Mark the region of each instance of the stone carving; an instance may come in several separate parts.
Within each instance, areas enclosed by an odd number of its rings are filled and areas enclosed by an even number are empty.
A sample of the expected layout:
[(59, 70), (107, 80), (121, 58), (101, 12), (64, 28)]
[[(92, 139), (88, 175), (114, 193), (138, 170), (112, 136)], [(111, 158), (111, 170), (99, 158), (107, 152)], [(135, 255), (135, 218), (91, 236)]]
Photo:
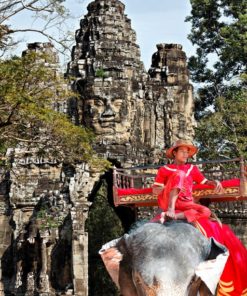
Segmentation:
[[(125, 136), (127, 132), (130, 128), (130, 124), (128, 116), (128, 102), (126, 97), (127, 89), (121, 88), (123, 89), (110, 86), (105, 87), (106, 82), (104, 80), (102, 88), (97, 94), (96, 90), (93, 95), (85, 91), (83, 94), (85, 96), (84, 100), (83, 111), (83, 116), (85, 125), (93, 128), (95, 134), (105, 138), (110, 138), (115, 137), (121, 138), (121, 134)], [(129, 141), (129, 137), (127, 137), (121, 141)]]
[(48, 265), (47, 258), (47, 251), (46, 244), (48, 243), (49, 239), (49, 234), (48, 230), (46, 230), (40, 232), (41, 240), (41, 265), (42, 265), (40, 274), (39, 283), (39, 287), (40, 287), (39, 291), (41, 294), (44, 293), (49, 293), (49, 277), (47, 273), (47, 263)]
[(34, 295), (35, 287), (35, 283), (34, 274), (33, 272), (29, 272), (27, 275), (27, 290), (25, 294), (25, 296), (30, 296)]
[(152, 89), (152, 94), (151, 101), (154, 97), (156, 107), (155, 111), (157, 115), (155, 116), (156, 132), (157, 136), (155, 145), (161, 147), (163, 145), (167, 147), (178, 138), (193, 138), (195, 123), (193, 115), (193, 87), (189, 82), (189, 78), (185, 54), (182, 50), (182, 46), (178, 44), (157, 44), (157, 52), (152, 55), (152, 64), (149, 73), (150, 76), (147, 82), (148, 90)]
[(88, 5), (88, 13), (80, 23), (80, 28), (76, 32), (76, 44), (73, 49), (72, 54), (72, 60), (68, 65), (67, 75), (73, 75), (76, 79), (72, 87), (80, 92), (81, 98), (77, 103), (76, 108), (73, 100), (72, 103), (73, 107), (68, 106), (71, 111), (71, 117), (81, 124), (93, 129), (97, 136), (97, 144), (94, 148), (103, 156), (116, 158), (127, 161), (130, 157), (129, 144), (135, 142), (133, 127), (136, 123), (136, 109), (138, 104), (138, 100), (142, 100), (144, 95), (143, 90), (143, 75), (145, 75), (143, 64), (140, 60), (140, 51), (136, 41), (136, 35), (131, 26), (131, 22), (124, 13), (124, 4), (119, 1), (94, 1)]
[[(70, 295), (87, 295), (87, 272), (88, 268), (87, 261), (87, 241), (88, 237), (85, 231), (85, 222), (87, 218), (89, 204), (87, 197), (94, 185), (95, 181), (99, 179), (99, 174), (90, 172), (85, 164), (78, 165), (73, 173), (59, 165), (52, 168), (56, 173), (47, 178), (47, 172), (50, 167), (43, 171), (42, 164), (37, 164), (31, 168), (27, 165), (17, 164), (11, 169), (14, 176), (30, 175), (30, 181), (19, 177), (11, 186), (11, 191), (16, 193), (12, 195), (10, 211), (12, 208), (12, 220), (15, 225), (15, 229), (11, 229), (8, 218), (2, 214), (1, 221), (7, 236), (5, 240), (0, 242), (9, 247), (1, 248), (3, 263), (3, 276), (1, 280), (1, 289), (7, 293), (31, 295), (35, 294), (44, 295), (55, 295), (54, 286), (58, 286), (58, 290)], [(24, 204), (19, 191), (15, 187), (20, 187), (26, 192)], [(58, 255), (65, 249), (72, 251), (63, 258)], [(39, 184), (43, 185), (37, 192), (34, 203), (33, 195)], [(8, 275), (9, 264), (13, 266), (13, 273)], [(39, 170), (39, 176), (32, 174)], [(57, 277), (58, 272), (58, 267), (61, 283)], [(44, 184), (57, 184), (53, 186), (48, 186)], [(29, 191), (25, 190), (28, 185)], [(10, 253), (14, 254), (11, 259)], [(53, 179), (56, 174), (57, 178)]]
[(179, 137), (192, 138), (194, 125), (192, 87), (189, 83), (185, 54), (182, 50), (182, 46), (177, 44), (157, 44), (158, 51), (153, 55), (151, 68), (147, 74), (140, 59), (140, 51), (136, 41), (135, 31), (131, 28), (130, 21), (124, 13), (124, 5), (119, 1), (100, 1), (96, 0), (88, 5), (88, 13), (80, 23), (80, 28), (76, 32), (76, 43), (72, 52), (72, 60), (68, 65), (67, 75), (72, 75), (76, 78), (71, 86), (81, 94), (81, 98), (76, 103), (73, 99), (69, 107), (71, 118), (76, 118), (74, 121), (93, 129), (97, 136), (96, 151), (104, 157), (117, 160), (127, 164), (147, 162), (152, 162), (164, 147)]

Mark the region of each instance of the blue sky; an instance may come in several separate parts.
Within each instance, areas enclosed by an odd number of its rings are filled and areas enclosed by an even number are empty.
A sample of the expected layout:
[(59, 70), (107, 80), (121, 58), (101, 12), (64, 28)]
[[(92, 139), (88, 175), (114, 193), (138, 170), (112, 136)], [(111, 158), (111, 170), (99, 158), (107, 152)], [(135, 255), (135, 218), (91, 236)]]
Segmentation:
[[(150, 67), (152, 54), (156, 51), (156, 44), (161, 43), (178, 43), (182, 45), (184, 50), (188, 56), (192, 55), (195, 51), (187, 37), (190, 31), (190, 24), (184, 22), (185, 17), (190, 14), (190, 0), (121, 0), (125, 5), (125, 14), (131, 19), (132, 27), (136, 32), (137, 36), (137, 42), (141, 50), (141, 58), (147, 70)], [(68, 21), (69, 26), (69, 30), (73, 32), (79, 28), (79, 21), (87, 12), (87, 6), (92, 0), (66, 0), (65, 4), (72, 12), (73, 18)], [(23, 44), (17, 49), (17, 54), (20, 54), (26, 47), (26, 43), (36, 42), (38, 41), (42, 42), (47, 41), (43, 36), (31, 33), (33, 34), (26, 34), (23, 40)], [(14, 26), (23, 27), (27, 26), (27, 22), (32, 23), (34, 27), (35, 23), (27, 14), (21, 15), (12, 20)], [(62, 64), (68, 62), (68, 57), (63, 60), (60, 58)], [(23, 38), (20, 34), (18, 38)]]
[(132, 28), (137, 32), (137, 42), (141, 49), (142, 59), (146, 68), (150, 68), (152, 54), (156, 51), (156, 44), (161, 43), (178, 43), (182, 45), (184, 50), (188, 56), (192, 55), (195, 51), (187, 36), (190, 32), (190, 24), (184, 21), (185, 17), (190, 14), (190, 5), (189, 0), (124, 0), (123, 2), (126, 6), (126, 12), (128, 16), (132, 21)]

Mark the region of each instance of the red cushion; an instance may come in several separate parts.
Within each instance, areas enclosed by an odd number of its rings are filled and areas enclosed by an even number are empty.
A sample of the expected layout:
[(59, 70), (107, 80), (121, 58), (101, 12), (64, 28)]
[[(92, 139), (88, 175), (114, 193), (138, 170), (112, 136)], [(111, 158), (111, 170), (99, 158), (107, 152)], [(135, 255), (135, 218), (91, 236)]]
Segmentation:
[[(239, 187), (240, 185), (240, 179), (232, 179), (228, 180), (225, 180), (221, 181), (221, 183), (223, 187), (223, 188), (232, 187)], [(214, 186), (205, 184), (197, 184), (193, 185), (193, 190), (198, 190), (209, 189), (214, 188)]]
[(139, 188), (141, 189), (134, 188), (130, 188), (126, 189), (118, 188), (118, 196), (130, 195), (143, 194), (151, 194), (152, 192), (152, 188)]

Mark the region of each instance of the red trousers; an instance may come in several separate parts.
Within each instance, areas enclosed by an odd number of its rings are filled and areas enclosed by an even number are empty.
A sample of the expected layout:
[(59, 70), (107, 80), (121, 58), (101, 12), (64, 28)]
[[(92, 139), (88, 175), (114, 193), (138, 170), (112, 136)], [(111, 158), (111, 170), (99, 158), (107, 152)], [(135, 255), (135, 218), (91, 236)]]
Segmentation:
[(201, 218), (209, 218), (211, 214), (211, 212), (207, 207), (197, 204), (192, 201), (190, 202), (177, 200), (175, 207), (175, 211), (176, 213), (183, 212), (188, 222), (193, 222)]
[(188, 222), (192, 222), (197, 220), (201, 218), (210, 218), (211, 212), (207, 207), (194, 203), (192, 199), (192, 192), (193, 180), (188, 178), (185, 172), (179, 170), (179, 171), (175, 172), (169, 177), (168, 181), (165, 186), (163, 193), (158, 197), (158, 203), (160, 208), (164, 211), (166, 211), (168, 207), (170, 196), (170, 192), (174, 189), (179, 189), (179, 196), (176, 201), (175, 208), (175, 213), (183, 212)]

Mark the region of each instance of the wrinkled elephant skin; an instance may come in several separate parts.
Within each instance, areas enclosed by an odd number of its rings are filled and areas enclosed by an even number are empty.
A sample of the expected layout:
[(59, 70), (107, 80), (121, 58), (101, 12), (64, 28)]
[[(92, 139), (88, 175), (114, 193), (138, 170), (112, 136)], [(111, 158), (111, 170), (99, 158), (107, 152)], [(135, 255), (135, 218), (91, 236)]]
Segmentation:
[(209, 296), (215, 294), (217, 283), (224, 268), (228, 255), (227, 249), (213, 239), (209, 239), (205, 237), (194, 227), (188, 223), (178, 222), (168, 222), (163, 225), (158, 223), (146, 223), (131, 232), (118, 239), (105, 244), (99, 252), (109, 273), (113, 280), (120, 290), (122, 296)]

